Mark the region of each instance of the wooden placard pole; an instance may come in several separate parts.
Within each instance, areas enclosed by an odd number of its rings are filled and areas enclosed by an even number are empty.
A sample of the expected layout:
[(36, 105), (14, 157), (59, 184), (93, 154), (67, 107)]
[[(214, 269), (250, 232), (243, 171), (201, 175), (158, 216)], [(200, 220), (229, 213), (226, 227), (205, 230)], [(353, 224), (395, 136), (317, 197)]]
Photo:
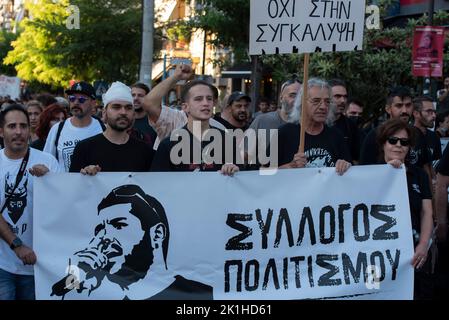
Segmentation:
[(301, 111), (300, 136), (300, 140), (298, 152), (300, 153), (304, 153), (305, 143), (305, 128), (308, 122), (307, 108), (306, 108), (308, 96), (309, 65), (310, 55), (309, 53), (304, 53), (304, 75), (302, 89), (302, 100), (301, 104), (302, 106)]

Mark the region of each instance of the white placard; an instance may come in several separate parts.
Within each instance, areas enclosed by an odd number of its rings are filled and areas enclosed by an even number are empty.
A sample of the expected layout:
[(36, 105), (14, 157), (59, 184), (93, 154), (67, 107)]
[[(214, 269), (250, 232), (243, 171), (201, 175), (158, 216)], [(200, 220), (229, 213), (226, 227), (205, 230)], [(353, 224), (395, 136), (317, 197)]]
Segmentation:
[(251, 0), (250, 35), (250, 55), (270, 54), (301, 53), (363, 50), (363, 42), (365, 7), (365, 0)]
[(12, 99), (15, 100), (19, 98), (20, 94), (20, 79), (16, 77), (10, 77), (2, 75), (0, 75), (0, 97), (4, 97), (8, 96)]

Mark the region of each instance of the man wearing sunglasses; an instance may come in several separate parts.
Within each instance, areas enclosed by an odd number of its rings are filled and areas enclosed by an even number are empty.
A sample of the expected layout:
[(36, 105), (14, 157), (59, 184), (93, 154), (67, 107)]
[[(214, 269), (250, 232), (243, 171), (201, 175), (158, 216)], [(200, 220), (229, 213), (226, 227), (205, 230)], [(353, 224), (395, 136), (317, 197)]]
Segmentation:
[(66, 91), (69, 100), (72, 117), (61, 123), (53, 126), (50, 131), (43, 151), (49, 153), (56, 157), (61, 167), (67, 172), (69, 171), (72, 155), (76, 145), (81, 141), (103, 132), (104, 125), (97, 119), (92, 117), (92, 111), (96, 103), (96, 96), (94, 88), (89, 84), (85, 82), (77, 82), (70, 89)]

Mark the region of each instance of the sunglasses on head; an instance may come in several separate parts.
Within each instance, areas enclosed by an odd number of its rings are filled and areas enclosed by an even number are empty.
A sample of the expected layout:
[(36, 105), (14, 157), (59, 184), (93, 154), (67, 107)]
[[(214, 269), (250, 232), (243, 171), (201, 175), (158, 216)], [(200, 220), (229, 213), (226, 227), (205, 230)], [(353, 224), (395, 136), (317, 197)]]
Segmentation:
[(77, 97), (72, 95), (68, 97), (69, 101), (73, 103), (77, 100), (82, 104), (86, 102), (89, 99), (85, 97)]
[(389, 137), (387, 140), (388, 143), (392, 145), (396, 145), (399, 140), (400, 144), (400, 145), (405, 147), (410, 145), (410, 140), (406, 138)]

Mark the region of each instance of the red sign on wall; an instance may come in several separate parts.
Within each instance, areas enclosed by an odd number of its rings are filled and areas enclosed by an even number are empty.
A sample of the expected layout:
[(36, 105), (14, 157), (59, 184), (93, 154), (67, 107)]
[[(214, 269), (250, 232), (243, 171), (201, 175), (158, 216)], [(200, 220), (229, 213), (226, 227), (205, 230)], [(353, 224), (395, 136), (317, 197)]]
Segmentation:
[(428, 2), (428, 0), (401, 0), (400, 3), (402, 5), (410, 5), (419, 4), (423, 4)]
[(428, 26), (422, 27), (415, 27), (414, 33), (412, 67), (412, 72), (414, 76), (431, 77), (442, 77), (443, 69), (443, 55), (444, 33), (444, 27), (438, 27)]

